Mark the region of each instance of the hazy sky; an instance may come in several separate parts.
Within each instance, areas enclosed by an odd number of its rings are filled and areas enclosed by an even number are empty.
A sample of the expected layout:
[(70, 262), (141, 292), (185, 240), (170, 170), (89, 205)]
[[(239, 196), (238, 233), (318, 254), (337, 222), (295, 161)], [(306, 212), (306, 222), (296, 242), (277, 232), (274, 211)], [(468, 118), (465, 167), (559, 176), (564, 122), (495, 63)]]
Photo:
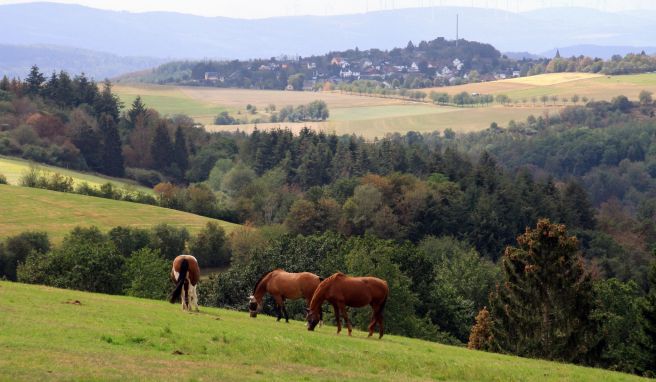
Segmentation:
[[(256, 18), (298, 15), (326, 15), (350, 13), (359, 13), (368, 11), (414, 7), (445, 6), (470, 6), (486, 8), (498, 8), (515, 12), (519, 12), (544, 7), (561, 6), (574, 6), (595, 8), (608, 11), (613, 11), (635, 9), (656, 9), (656, 1), (652, 0), (459, 0), (316, 0), (217, 0), (213, 1), (203, 0), (51, 0), (57, 2), (79, 4), (97, 8), (136, 12), (153, 11), (169, 11), (208, 16), (222, 16), (240, 18)], [(0, 0), (0, 4), (22, 3), (33, 2), (33, 0)]]

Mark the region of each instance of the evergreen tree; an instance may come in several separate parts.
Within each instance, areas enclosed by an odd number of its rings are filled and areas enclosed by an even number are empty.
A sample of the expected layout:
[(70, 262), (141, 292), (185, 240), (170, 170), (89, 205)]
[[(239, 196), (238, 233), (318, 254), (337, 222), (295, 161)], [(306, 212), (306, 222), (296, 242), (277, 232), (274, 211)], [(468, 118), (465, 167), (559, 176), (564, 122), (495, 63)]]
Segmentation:
[(134, 128), (136, 123), (139, 118), (146, 118), (146, 114), (147, 110), (146, 106), (143, 102), (141, 97), (137, 96), (133, 102), (130, 109), (127, 113), (128, 118), (131, 124), (131, 127)]
[(187, 170), (189, 166), (188, 157), (189, 155), (187, 149), (186, 139), (182, 127), (178, 126), (175, 133), (174, 158), (174, 160), (182, 174)]
[(38, 66), (34, 65), (31, 68), (31, 69), (29, 74), (25, 80), (26, 93), (31, 96), (35, 96), (40, 94), (42, 90), (42, 86), (45, 81), (45, 77), (39, 70)]
[(4, 74), (1, 81), (0, 79), (0, 90), (7, 91), (9, 91), (11, 86), (8, 77), (5, 75)]
[(121, 141), (118, 130), (113, 118), (110, 115), (106, 114), (100, 117), (100, 126), (103, 136), (103, 153), (102, 157), (103, 163), (103, 167), (102, 172), (108, 175), (118, 177), (123, 177), (125, 172)]
[(475, 324), (472, 328), (467, 345), (468, 349), (481, 350), (488, 350), (493, 339), (492, 328), (492, 321), (487, 307), (483, 307), (479, 312), (475, 320)]
[(83, 73), (78, 76), (76, 76), (73, 82), (75, 90), (75, 99), (76, 105), (86, 104), (91, 105), (95, 104), (96, 99), (99, 95), (98, 88), (94, 81), (90, 81)]
[(80, 151), (89, 168), (95, 171), (102, 171), (103, 165), (103, 157), (102, 138), (98, 130), (84, 121), (81, 121), (73, 126), (71, 141)]
[(170, 138), (166, 124), (162, 121), (157, 127), (152, 141), (150, 147), (152, 160), (156, 169), (163, 171), (167, 170), (173, 161), (174, 152), (174, 148)]
[(561, 205), (562, 222), (571, 227), (577, 227), (585, 229), (594, 229), (596, 223), (594, 215), (594, 209), (590, 202), (586, 191), (581, 185), (575, 182), (570, 182), (565, 189), (563, 193)]
[(119, 110), (122, 106), (121, 102), (117, 96), (113, 94), (111, 90), (112, 86), (110, 80), (105, 80), (103, 84), (103, 89), (96, 101), (94, 106), (96, 111), (96, 115), (107, 114), (112, 117), (114, 121), (118, 120), (119, 116)]
[(527, 228), (526, 232), (517, 238), (518, 247), (507, 247), (502, 258), (503, 280), (490, 297), (493, 322), (493, 349), (522, 356), (552, 359), (570, 362), (582, 362), (594, 344), (595, 322), (590, 319), (594, 299), (591, 278), (585, 271), (578, 249), (578, 240), (574, 237), (568, 237), (565, 226), (550, 223), (549, 219), (541, 219), (535, 229)]

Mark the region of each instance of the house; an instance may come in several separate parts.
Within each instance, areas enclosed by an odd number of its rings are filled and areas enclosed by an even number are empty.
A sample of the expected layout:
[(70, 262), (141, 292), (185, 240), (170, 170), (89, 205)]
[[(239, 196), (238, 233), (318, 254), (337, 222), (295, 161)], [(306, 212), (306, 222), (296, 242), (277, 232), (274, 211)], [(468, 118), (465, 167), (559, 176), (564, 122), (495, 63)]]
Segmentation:
[(455, 58), (452, 63), (454, 68), (456, 68), (457, 71), (460, 71), (464, 65), (458, 58)]
[(288, 84), (285, 89), (285, 90), (289, 91), (293, 91), (294, 89), (294, 87), (290, 84)]
[(331, 61), (331, 65), (337, 65), (343, 67), (348, 65), (348, 62), (344, 60), (340, 57), (333, 57)]
[(361, 65), (363, 69), (366, 68), (373, 66), (373, 62), (369, 60), (365, 60), (362, 64), (363, 65)]
[(412, 62), (412, 63), (409, 69), (407, 70), (410, 72), (419, 72), (419, 68), (416, 62)]
[(512, 73), (512, 77), (520, 77), (521, 75), (520, 71), (518, 70), (514, 70)]
[(316, 69), (316, 63), (312, 62), (308, 62), (307, 65), (307, 69), (310, 70)]
[(448, 76), (452, 75), (452, 71), (446, 66), (444, 66), (441, 71), (441, 75), (444, 76)]
[(217, 72), (205, 72), (204, 77), (205, 80), (208, 81), (215, 81), (219, 80), (219, 73)]

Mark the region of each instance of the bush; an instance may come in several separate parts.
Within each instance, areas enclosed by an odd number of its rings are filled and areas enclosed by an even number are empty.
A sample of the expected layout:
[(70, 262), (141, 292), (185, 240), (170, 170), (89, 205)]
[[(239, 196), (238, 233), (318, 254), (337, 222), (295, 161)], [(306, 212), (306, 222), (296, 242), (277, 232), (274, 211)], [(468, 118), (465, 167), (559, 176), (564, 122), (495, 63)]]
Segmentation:
[(8, 184), (7, 178), (6, 177), (4, 174), (0, 173), (0, 184)]
[(120, 254), (125, 257), (129, 257), (133, 253), (149, 246), (151, 241), (150, 233), (145, 229), (129, 227), (119, 226), (111, 229), (108, 233), (109, 240), (114, 244)]
[(182, 254), (185, 248), (185, 244), (189, 239), (190, 235), (186, 228), (178, 228), (165, 224), (159, 224), (152, 229), (150, 236), (150, 247), (159, 250), (161, 254), (165, 259), (172, 260), (177, 256)]
[(158, 250), (153, 250), (149, 248), (143, 248), (132, 253), (131, 257), (126, 261), (124, 275), (126, 282), (125, 293), (131, 296), (155, 299), (165, 299), (171, 284), (169, 276), (170, 270), (170, 262), (163, 258), (160, 254)]
[(115, 294), (123, 293), (124, 281), (123, 271), (124, 259), (118, 252), (115, 247), (97, 228), (85, 229), (77, 227), (64, 240), (61, 247), (44, 254), (33, 252), (29, 255), (24, 263), (19, 265), (17, 271), (17, 279), (21, 282), (50, 285), (56, 287), (102, 293)]
[(216, 223), (212, 222), (208, 222), (203, 230), (202, 230), (191, 240), (190, 247), (190, 253), (198, 260), (200, 267), (222, 267), (230, 265), (230, 253), (226, 241), (225, 230)]
[(162, 174), (154, 170), (149, 170), (138, 168), (126, 168), (126, 177), (134, 180), (143, 185), (149, 187), (153, 187), (157, 184), (162, 182), (166, 179)]
[(33, 252), (41, 254), (48, 252), (52, 246), (46, 232), (28, 231), (6, 239), (3, 251), (0, 251), (0, 277), (5, 277), (10, 280), (16, 281), (16, 271), (18, 264), (24, 262), (28, 255)]

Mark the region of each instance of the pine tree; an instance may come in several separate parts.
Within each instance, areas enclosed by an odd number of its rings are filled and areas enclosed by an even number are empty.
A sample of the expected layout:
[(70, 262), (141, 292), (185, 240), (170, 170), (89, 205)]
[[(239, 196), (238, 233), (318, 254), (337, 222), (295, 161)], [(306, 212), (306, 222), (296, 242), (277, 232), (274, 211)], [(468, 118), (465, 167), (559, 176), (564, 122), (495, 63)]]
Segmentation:
[(42, 90), (42, 86), (45, 81), (45, 77), (39, 70), (38, 66), (33, 65), (28, 76), (25, 80), (26, 90), (25, 88), (26, 94), (31, 96), (35, 96), (40, 94)]
[(175, 133), (174, 156), (174, 160), (182, 174), (188, 169), (188, 155), (186, 140), (182, 127), (178, 126)]
[(595, 213), (594, 209), (588, 198), (587, 192), (585, 190), (581, 185), (575, 182), (571, 182), (566, 187), (563, 193), (562, 198), (561, 206), (562, 222), (572, 227), (579, 227), (585, 229), (594, 229), (596, 222), (594, 215)]
[(100, 126), (103, 136), (103, 153), (102, 157), (103, 165), (102, 172), (110, 176), (121, 177), (125, 175), (124, 163), (122, 151), (122, 145), (118, 130), (113, 118), (109, 115), (106, 114), (100, 117)]
[(489, 350), (493, 339), (492, 326), (493, 325), (490, 314), (486, 307), (483, 307), (479, 312), (475, 319), (475, 325), (472, 327), (467, 346), (469, 349), (482, 350)]
[(503, 280), (490, 297), (493, 326), (493, 349), (522, 356), (553, 359), (571, 362), (583, 361), (593, 346), (596, 326), (590, 315), (594, 303), (591, 277), (585, 271), (578, 249), (578, 243), (576, 237), (568, 237), (565, 226), (550, 223), (549, 219), (541, 219), (535, 229), (527, 228), (525, 233), (517, 238), (518, 247), (507, 247), (502, 258)]
[(103, 84), (103, 89), (96, 101), (94, 106), (96, 111), (96, 115), (100, 116), (103, 114), (107, 114), (111, 116), (115, 122), (119, 117), (119, 111), (122, 106), (120, 101), (117, 96), (113, 94), (111, 90), (112, 86), (110, 80), (105, 80)]
[(134, 128), (137, 121), (139, 117), (145, 118), (146, 116), (147, 109), (140, 96), (137, 96), (133, 102), (130, 109), (127, 113), (128, 118), (131, 124), (131, 127)]
[(0, 79), (0, 90), (7, 91), (11, 90), (10, 89), (10, 82), (7, 76), (5, 75), (4, 74), (1, 81)]
[(157, 127), (150, 147), (151, 153), (155, 168), (162, 171), (166, 171), (173, 162), (174, 148), (170, 138), (168, 130), (165, 123), (161, 122)]

